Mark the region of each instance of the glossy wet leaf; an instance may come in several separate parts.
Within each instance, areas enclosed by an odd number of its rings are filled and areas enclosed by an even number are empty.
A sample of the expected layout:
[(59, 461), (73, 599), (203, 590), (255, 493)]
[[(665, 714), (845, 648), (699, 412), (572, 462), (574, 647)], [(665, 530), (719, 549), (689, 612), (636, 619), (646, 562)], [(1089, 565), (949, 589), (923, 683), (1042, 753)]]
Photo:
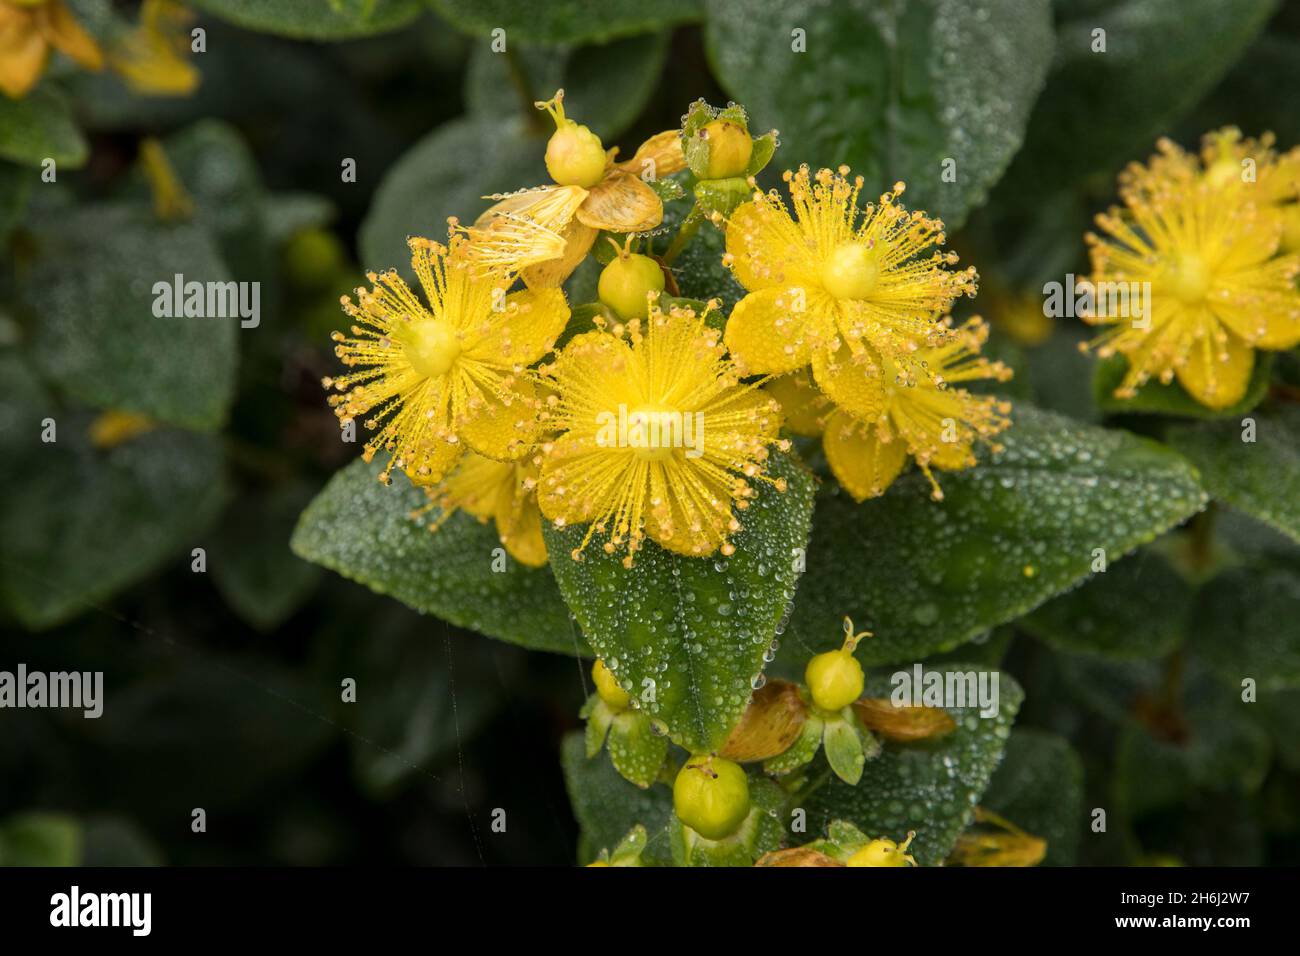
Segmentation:
[(210, 13), (246, 29), (296, 38), (319, 40), (338, 40), (391, 31), (409, 23), (419, 16), (424, 8), (420, 0), (192, 0), (191, 7)]
[(1261, 693), (1300, 687), (1300, 572), (1295, 565), (1247, 565), (1225, 570), (1202, 588), (1197, 597), (1190, 630), (1191, 644), (1207, 665), (1231, 684), (1239, 686), (1247, 677), (1255, 682)]
[[(524, 567), (505, 554), (494, 528), (460, 512), (435, 532), (411, 519), (411, 513), (427, 504), (427, 497), (399, 475), (386, 487), (376, 479), (381, 465), (357, 460), (337, 473), (303, 513), (291, 542), (294, 553), (381, 593), (390, 595), (420, 612), (435, 615), (454, 624), (530, 648), (570, 654), (586, 653), (586, 646), (565, 607), (549, 570)], [(493, 571), (494, 562), (505, 571)]]
[(1247, 441), (1247, 420), (1177, 427), (1169, 432), (1168, 441), (1199, 468), (1205, 486), (1213, 497), (1225, 501), (1300, 542), (1300, 407), (1291, 405), (1262, 410), (1248, 417), (1255, 425), (1255, 441)]
[[(1011, 726), (1024, 695), (1018, 684), (1006, 673), (999, 674), (998, 715), (987, 718), (980, 717), (978, 708), (946, 708), (958, 724), (953, 732), (935, 741), (911, 744), (885, 743), (879, 756), (867, 762), (858, 785), (850, 786), (832, 776), (805, 799), (808, 832), (821, 834), (833, 820), (848, 820), (872, 838), (887, 837), (901, 842), (912, 829), (917, 833), (911, 849), (920, 865), (936, 865), (944, 859), (960, 833), (971, 821), (975, 807), (1000, 761)], [(893, 689), (888, 676), (868, 677), (867, 695), (888, 697)], [(942, 671), (967, 672), (978, 668), (957, 664), (944, 664)]]
[(556, 581), (594, 650), (646, 713), (664, 722), (675, 740), (695, 753), (718, 750), (744, 711), (792, 595), (798, 575), (795, 567), (798, 550), (805, 546), (812, 501), (812, 479), (793, 458), (777, 453), (773, 455), (769, 474), (789, 481), (785, 493), (759, 483), (758, 495), (741, 517), (743, 530), (734, 537), (735, 555), (688, 559), (647, 542), (631, 569), (623, 567), (621, 555), (606, 555), (597, 544), (589, 547), (578, 562), (569, 557), (585, 535), (585, 527), (544, 530)]
[(585, 754), (583, 735), (574, 731), (565, 737), (562, 745), (561, 760), (568, 794), (582, 833), (580, 863), (590, 862), (602, 849), (613, 850), (635, 825), (644, 825), (649, 837), (641, 860), (650, 865), (667, 865), (671, 854), (667, 826), (673, 815), (671, 790), (667, 785), (659, 784), (643, 790), (621, 777), (613, 767), (607, 755), (602, 752), (589, 760)]
[[(748, 109), (758, 128), (776, 127), (781, 133), (777, 161), (784, 169), (805, 162), (815, 167), (847, 164), (866, 177), (868, 198), (905, 179), (909, 207), (925, 209), (956, 228), (999, 178), (1019, 146), (1025, 125), (1048, 71), (1052, 47), (1051, 17), (1048, 0), (849, 0), (831, 5), (808, 0), (709, 0), (706, 36), (709, 55), (722, 85)], [(793, 52), (797, 30), (806, 34), (806, 52)]]
[(46, 217), (34, 230), (37, 257), (19, 290), (24, 309), (36, 316), (33, 353), (42, 371), (61, 391), (88, 405), (143, 413), (153, 418), (192, 429), (212, 430), (224, 423), (234, 392), (238, 334), (255, 334), (256, 329), (241, 329), (236, 306), (227, 307), (232, 317), (155, 315), (157, 283), (173, 286), (178, 273), (186, 283), (226, 283), (232, 279), (209, 232), (196, 224), (161, 225), (145, 204), (109, 203), (83, 206), (62, 215)]
[(702, 0), (657, 0), (652, 5), (640, 0), (554, 0), (544, 3), (521, 3), (516, 0), (430, 0), (434, 9), (457, 27), (471, 33), (485, 35), (498, 28), (505, 30), (507, 37), (514, 37), (527, 42), (567, 42), (594, 41), (647, 32), (667, 26), (699, 19), (702, 12)]
[(1047, 851), (1041, 866), (1075, 866), (1080, 837), (1090, 821), (1083, 808), (1083, 767), (1077, 754), (1064, 738), (1040, 730), (1017, 728), (1010, 735), (1002, 763), (995, 772), (980, 803), (1028, 833), (1047, 841)]
[(788, 667), (801, 667), (812, 654), (831, 649), (841, 642), (840, 621), (846, 614), (874, 636), (861, 642), (856, 653), (865, 664), (902, 662), (954, 647), (1027, 612), (1090, 575), (1095, 549), (1102, 548), (1111, 562), (1176, 525), (1203, 507), (1204, 495), (1188, 462), (1165, 447), (1128, 433), (1082, 425), (1056, 415), (1018, 405), (1012, 427), (1000, 437), (1005, 451), (985, 455), (975, 468), (955, 473), (936, 473), (945, 495), (943, 502), (931, 501), (925, 478), (914, 470), (899, 478), (884, 496), (857, 506), (845, 494), (825, 493), (818, 502), (806, 568), (780, 655)]

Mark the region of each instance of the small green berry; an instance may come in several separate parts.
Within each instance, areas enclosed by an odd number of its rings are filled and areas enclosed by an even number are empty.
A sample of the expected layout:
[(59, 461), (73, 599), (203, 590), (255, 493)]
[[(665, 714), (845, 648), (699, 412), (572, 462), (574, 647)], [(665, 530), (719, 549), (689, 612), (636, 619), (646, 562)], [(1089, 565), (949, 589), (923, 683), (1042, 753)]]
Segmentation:
[(647, 294), (653, 291), (662, 292), (665, 288), (665, 280), (662, 269), (656, 261), (644, 255), (630, 253), (624, 250), (604, 267), (598, 281), (598, 294), (600, 301), (613, 310), (622, 321), (647, 314)]
[(697, 755), (690, 758), (677, 775), (673, 788), (674, 809), (678, 818), (698, 834), (710, 840), (720, 840), (735, 833), (749, 814), (751, 806), (747, 775), (737, 763), (715, 756)]
[(914, 858), (906, 852), (915, 834), (910, 833), (901, 846), (889, 839), (885, 838), (872, 840), (853, 854), (846, 862), (849, 867), (900, 867), (916, 865)]
[(816, 706), (825, 711), (835, 712), (854, 702), (862, 695), (864, 687), (864, 675), (862, 667), (853, 655), (859, 640), (869, 632), (855, 634), (851, 620), (846, 617), (844, 623), (845, 638), (841, 648), (814, 656), (807, 664), (805, 672), (805, 682)]

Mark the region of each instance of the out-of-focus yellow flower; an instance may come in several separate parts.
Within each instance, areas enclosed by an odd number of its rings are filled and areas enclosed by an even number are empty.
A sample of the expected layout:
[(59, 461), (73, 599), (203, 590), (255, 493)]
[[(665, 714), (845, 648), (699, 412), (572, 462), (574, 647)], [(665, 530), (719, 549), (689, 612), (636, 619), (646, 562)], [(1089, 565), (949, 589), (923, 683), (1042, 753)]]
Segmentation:
[(200, 78), (199, 71), (186, 57), (190, 50), (189, 37), (185, 29), (194, 18), (190, 11), (169, 0), (144, 0), (138, 25), (119, 39), (110, 50), (109, 63), (133, 90), (142, 94), (162, 96), (187, 96), (197, 88)]
[(1055, 323), (1045, 312), (1042, 297), (1003, 289), (991, 290), (985, 288), (981, 294), (981, 311), (987, 311), (991, 322), (998, 330), (1020, 345), (1031, 347), (1043, 344), (1051, 337)]
[(350, 335), (334, 332), (335, 351), (344, 365), (358, 370), (324, 380), (324, 386), (341, 392), (328, 400), (344, 426), (368, 414), (365, 426), (376, 433), (364, 448), (367, 462), (381, 449), (393, 453), (380, 477), (385, 483), (393, 466), (402, 469), (415, 484), (438, 484), (457, 466), (466, 448), (503, 462), (520, 458), (534, 442), (540, 403), (529, 368), (550, 349), (569, 319), (569, 308), (560, 289), (541, 289), (505, 294), (514, 277), (508, 274), (481, 274), (470, 261), (464, 237), (453, 233), (447, 246), (422, 238), (411, 238), (412, 266), (427, 299), (427, 306), (394, 271), (367, 275), (373, 287), (356, 289), (357, 301), (342, 297), (343, 310), (356, 321)]
[[(589, 161), (580, 155), (582, 147), (600, 149), (599, 139), (564, 115), (562, 89), (552, 100), (536, 104), (552, 115), (558, 128), (547, 151), (548, 168), (566, 182), (504, 196), (479, 217), (469, 232), (474, 241), (475, 254), (484, 262), (516, 269), (531, 288), (559, 286), (585, 258), (600, 230), (621, 233), (645, 232), (661, 225), (663, 214), (662, 200), (640, 177), (648, 172), (658, 179), (685, 168), (678, 130), (661, 132), (643, 143), (631, 160), (616, 164), (617, 148), (608, 150), (594, 175), (587, 176)], [(554, 143), (563, 137), (565, 149), (557, 150)]]
[(541, 567), (547, 563), (547, 553), (542, 534), (541, 516), (536, 495), (538, 464), (535, 456), (512, 462), (500, 462), (471, 452), (466, 454), (456, 472), (440, 484), (426, 489), (430, 502), (442, 512), (429, 528), (434, 531), (457, 510), (463, 510), (484, 522), (493, 520), (502, 543), (513, 558), (526, 566)]
[[(1150, 286), (1150, 315), (1142, 321), (1096, 309), (1085, 320), (1108, 328), (1091, 344), (1101, 357), (1122, 353), (1130, 367), (1115, 394), (1129, 398), (1153, 376), (1166, 384), (1176, 378), (1190, 395), (1209, 408), (1225, 408), (1243, 399), (1253, 370), (1255, 349), (1283, 350), (1300, 343), (1300, 294), (1295, 285), (1300, 255), (1278, 255), (1284, 231), (1283, 217), (1266, 193), (1253, 194), (1236, 177), (1208, 176), (1198, 160), (1168, 140), (1162, 140), (1148, 165), (1131, 164), (1121, 176), (1119, 193), (1125, 207), (1114, 207), (1095, 219), (1104, 236), (1088, 233), (1095, 289)], [(1272, 162), (1260, 185), (1273, 190), (1286, 178)]]
[(62, 0), (0, 0), (0, 89), (6, 96), (15, 99), (25, 96), (39, 80), (44, 71), (52, 49), (63, 53), (84, 68), (97, 71), (103, 68), (104, 56), (97, 42), (76, 21)]
[(1279, 250), (1284, 253), (1300, 253), (1300, 147), (1295, 147), (1281, 155), (1274, 150), (1275, 136), (1269, 131), (1257, 138), (1243, 138), (1240, 129), (1227, 127), (1204, 135), (1202, 149), (1202, 157), (1208, 181), (1217, 185), (1240, 184), (1244, 193), (1273, 206), (1283, 218), (1283, 229)]
[(804, 424), (802, 434), (822, 434), (824, 452), (837, 481), (858, 501), (883, 494), (901, 472), (910, 456), (930, 480), (935, 500), (942, 499), (942, 492), (930, 469), (958, 471), (975, 465), (974, 444), (988, 441), (1009, 426), (1009, 404), (990, 396), (976, 396), (954, 384), (981, 379), (1007, 380), (1011, 370), (978, 354), (989, 329), (980, 319), (972, 319), (954, 332), (955, 338), (941, 346), (915, 353), (934, 374), (905, 385), (886, 359), (882, 371), (883, 409), (874, 419), (862, 420), (839, 408), (828, 409), (830, 403), (818, 403), (812, 386), (795, 378), (782, 381), (778, 393), (783, 408), (803, 409), (794, 419)]
[[(603, 534), (605, 552), (627, 551), (624, 564), (630, 567), (646, 536), (673, 552), (691, 556), (734, 553), (728, 539), (742, 527), (734, 512), (745, 510), (755, 493), (750, 481), (772, 481), (763, 474), (770, 446), (776, 442), (781, 420), (777, 403), (758, 388), (742, 384), (707, 316), (679, 306), (665, 313), (655, 305), (646, 318), (576, 336), (547, 370), (556, 393), (547, 426), (562, 434), (544, 445), (539, 498), (542, 513), (558, 526), (591, 524), (573, 556), (576, 560), (595, 534)], [(784, 490), (783, 479), (772, 483)]]
[(811, 365), (816, 385), (841, 407), (860, 418), (873, 418), (881, 412), (883, 362), (910, 381), (924, 374), (915, 358), (918, 349), (940, 345), (951, 334), (941, 320), (958, 296), (975, 294), (975, 270), (952, 271), (957, 255), (936, 250), (945, 240), (942, 223), (919, 212), (907, 212), (896, 202), (902, 183), (862, 211), (857, 206), (863, 178), (847, 179), (848, 168), (819, 170), (814, 177), (805, 165), (795, 173), (785, 173), (794, 212), (790, 213), (776, 192), (762, 193), (736, 209), (727, 224), (725, 262), (749, 293), (735, 307), (727, 325), (726, 343), (738, 365), (747, 373), (787, 374)]
[(110, 449), (157, 428), (157, 424), (153, 419), (140, 413), (118, 410), (109, 410), (100, 414), (90, 425), (89, 436), (92, 444), (99, 449)]

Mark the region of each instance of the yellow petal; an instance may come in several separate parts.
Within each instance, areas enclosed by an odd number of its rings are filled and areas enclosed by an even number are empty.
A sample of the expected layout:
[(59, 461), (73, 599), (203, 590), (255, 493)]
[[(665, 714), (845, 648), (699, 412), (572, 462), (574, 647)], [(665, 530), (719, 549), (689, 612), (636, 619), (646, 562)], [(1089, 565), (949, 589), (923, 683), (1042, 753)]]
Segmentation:
[(473, 395), (452, 427), (471, 449), (484, 456), (502, 461), (516, 460), (527, 451), (536, 436), (537, 415), (535, 391), (531, 383), (516, 378), (507, 385), (502, 378), (480, 366), (475, 374), (480, 380), (467, 390)]
[(539, 360), (551, 347), (564, 329), (569, 319), (570, 311), (563, 292), (559, 288), (525, 289), (505, 296), (505, 310), (492, 315), (481, 336), (466, 347), (463, 353), (466, 358), (504, 367), (527, 366)]
[(37, 28), (34, 14), (0, 3), (0, 90), (12, 98), (19, 98), (26, 95), (39, 79), (43, 71), (48, 53), (48, 44)]
[(526, 267), (519, 273), (525, 284), (532, 288), (556, 287), (562, 284), (585, 259), (599, 232), (574, 218), (560, 234), (564, 244), (564, 252), (558, 257)]
[(814, 346), (819, 345), (830, 328), (823, 311), (829, 304), (815, 299), (810, 301), (800, 291), (781, 288), (768, 288), (746, 295), (734, 308), (726, 327), (725, 342), (734, 359), (749, 374), (786, 374), (797, 370), (809, 364)]
[(681, 135), (678, 129), (664, 131), (653, 136), (642, 144), (631, 159), (617, 164), (617, 168), (648, 179), (660, 179), (684, 169), (686, 165), (684, 154), (681, 145)]
[(1215, 409), (1226, 408), (1242, 400), (1246, 393), (1254, 362), (1254, 350), (1231, 333), (1225, 333), (1226, 341), (1220, 346), (1209, 336), (1193, 342), (1187, 363), (1177, 368), (1177, 376), (1180, 383), (1189, 394), (1204, 406)]
[(424, 487), (440, 484), (453, 472), (465, 453), (464, 443), (430, 440), (412, 449), (405, 449), (406, 459), (403, 464), (403, 469), (413, 485)]
[(641, 232), (656, 228), (662, 222), (663, 212), (662, 202), (656, 193), (636, 176), (616, 169), (592, 189), (586, 199), (577, 209), (576, 216), (580, 221), (594, 229), (620, 233)]
[(816, 384), (834, 403), (861, 420), (874, 421), (883, 412), (885, 397), (883, 382), (882, 361), (872, 348), (864, 343), (859, 343), (856, 353), (848, 344), (841, 344), (834, 354), (826, 347), (814, 348), (812, 355), (812, 368)]
[(774, 379), (764, 386), (764, 390), (776, 398), (782, 409), (785, 428), (795, 434), (810, 437), (822, 435), (824, 417), (832, 407), (832, 403), (815, 388), (806, 370)]
[(577, 186), (545, 186), (508, 196), (491, 206), (477, 218), (474, 224), (475, 228), (487, 228), (497, 216), (508, 214), (524, 216), (556, 232), (561, 231), (573, 217), (575, 211), (586, 198), (587, 190)]
[(42, 31), (51, 45), (86, 69), (99, 71), (103, 66), (103, 54), (93, 37), (82, 28), (60, 0), (50, 0), (38, 9), (37, 15), (42, 21)]
[(544, 567), (548, 561), (548, 554), (542, 532), (542, 519), (535, 495), (529, 495), (523, 498), (514, 497), (508, 507), (499, 511), (496, 517), (496, 523), (499, 535), (509, 554), (516, 560), (529, 567)]
[(900, 473), (908, 457), (904, 442), (896, 437), (888, 443), (880, 442), (875, 428), (857, 421), (842, 411), (837, 411), (828, 419), (823, 439), (823, 447), (830, 467), (838, 482), (858, 501), (881, 495)]
[(749, 201), (738, 207), (727, 222), (726, 249), (731, 258), (731, 267), (738, 281), (750, 292), (777, 286), (805, 288), (810, 295), (821, 286), (813, 253), (808, 246), (808, 239), (784, 210), (764, 202)]

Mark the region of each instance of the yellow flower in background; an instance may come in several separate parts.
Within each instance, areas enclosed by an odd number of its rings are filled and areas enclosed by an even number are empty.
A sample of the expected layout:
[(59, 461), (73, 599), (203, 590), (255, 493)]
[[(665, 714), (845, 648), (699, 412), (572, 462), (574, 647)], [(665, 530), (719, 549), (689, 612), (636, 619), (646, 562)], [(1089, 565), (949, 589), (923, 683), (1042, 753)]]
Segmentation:
[(112, 68), (123, 77), (132, 90), (146, 95), (183, 96), (192, 93), (198, 86), (200, 77), (198, 69), (185, 58), (190, 50), (190, 38), (185, 29), (194, 18), (191, 12), (169, 0), (143, 0), (139, 25), (121, 37), (110, 50), (109, 59)]
[(1244, 193), (1276, 208), (1283, 218), (1283, 233), (1279, 249), (1286, 253), (1300, 252), (1300, 146), (1280, 155), (1273, 149), (1276, 139), (1270, 131), (1257, 138), (1243, 138), (1240, 129), (1227, 127), (1204, 135), (1201, 153), (1208, 181), (1216, 185), (1240, 185)]
[(358, 288), (356, 304), (346, 296), (341, 300), (345, 312), (356, 321), (349, 336), (334, 332), (335, 350), (344, 365), (358, 370), (324, 380), (324, 386), (341, 392), (328, 400), (344, 427), (362, 416), (375, 435), (364, 447), (367, 462), (381, 449), (393, 453), (380, 477), (385, 483), (393, 466), (401, 469), (417, 484), (437, 484), (458, 464), (466, 448), (502, 461), (520, 458), (534, 441), (540, 402), (528, 367), (543, 357), (565, 326), (571, 313), (559, 289), (528, 290), (506, 294), (514, 276), (479, 273), (470, 260), (464, 238), (453, 233), (447, 246), (422, 238), (411, 238), (412, 266), (427, 300), (427, 307), (395, 271), (368, 275), (372, 289)]
[(816, 385), (839, 405), (858, 417), (871, 418), (880, 413), (882, 361), (888, 360), (898, 373), (913, 379), (918, 369), (913, 355), (919, 348), (937, 346), (949, 333), (940, 320), (958, 296), (976, 293), (975, 270), (951, 271), (957, 255), (936, 250), (945, 240), (942, 223), (919, 212), (908, 212), (896, 203), (903, 183), (864, 210), (857, 207), (863, 179), (847, 180), (847, 166), (834, 173), (824, 168), (813, 176), (805, 165), (796, 173), (786, 173), (794, 215), (773, 190), (737, 207), (727, 224), (725, 262), (749, 293), (735, 306), (727, 326), (726, 344), (745, 373), (787, 374), (811, 365)]
[(909, 457), (915, 460), (931, 484), (936, 501), (944, 496), (931, 470), (960, 471), (975, 465), (974, 444), (988, 441), (1009, 426), (1009, 404), (994, 397), (974, 395), (955, 384), (983, 379), (1008, 380), (1011, 370), (978, 354), (988, 335), (988, 328), (980, 319), (972, 319), (955, 331), (952, 341), (916, 354), (934, 374), (905, 385), (886, 359), (883, 371), (883, 410), (872, 420), (862, 420), (818, 397), (809, 382), (796, 376), (774, 381), (767, 387), (794, 415), (788, 419), (798, 434), (822, 436), (824, 453), (837, 480), (858, 502), (883, 494), (901, 472)]
[(470, 231), (476, 255), (489, 264), (509, 264), (531, 288), (558, 286), (574, 271), (590, 250), (598, 232), (635, 233), (655, 229), (663, 220), (662, 200), (641, 178), (642, 173), (652, 173), (654, 178), (665, 177), (686, 167), (677, 130), (662, 132), (643, 143), (631, 160), (616, 164), (617, 147), (606, 152), (596, 136), (564, 115), (562, 89), (552, 100), (535, 104), (549, 113), (558, 127), (547, 148), (547, 165), (556, 183), (502, 197), (479, 217)]
[(77, 23), (62, 0), (0, 0), (0, 89), (6, 96), (15, 99), (25, 96), (37, 83), (44, 71), (52, 49), (62, 52), (84, 68), (97, 71), (103, 68), (104, 57), (94, 38)]
[[(666, 314), (655, 305), (646, 319), (635, 319), (613, 331), (599, 330), (576, 336), (547, 370), (556, 393), (547, 427), (562, 434), (544, 445), (539, 498), (542, 513), (559, 526), (590, 523), (581, 545), (572, 553), (575, 560), (595, 535), (603, 535), (605, 552), (627, 551), (623, 564), (630, 567), (646, 536), (671, 551), (690, 556), (734, 552), (727, 540), (742, 527), (734, 512), (744, 512), (755, 493), (750, 481), (772, 481), (763, 474), (770, 446), (776, 442), (781, 420), (776, 402), (755, 386), (742, 385), (707, 317), (677, 306)], [(783, 479), (772, 483), (784, 490)]]
[(111, 449), (152, 431), (157, 427), (157, 421), (140, 413), (114, 409), (110, 409), (99, 414), (91, 423), (88, 434), (93, 446), (100, 449)]
[(1237, 180), (1207, 177), (1199, 161), (1168, 140), (1160, 140), (1158, 154), (1145, 166), (1134, 163), (1121, 175), (1119, 192), (1125, 207), (1111, 209), (1095, 219), (1104, 236), (1086, 235), (1092, 259), (1092, 281), (1100, 303), (1107, 288), (1141, 289), (1149, 282), (1150, 314), (1139, 321), (1106, 306), (1083, 317), (1092, 324), (1109, 327), (1091, 344), (1102, 357), (1121, 353), (1130, 367), (1115, 394), (1129, 398), (1153, 376), (1167, 384), (1175, 378), (1192, 397), (1209, 408), (1226, 408), (1244, 398), (1253, 367), (1255, 349), (1287, 350), (1300, 342), (1300, 295), (1295, 286), (1300, 256), (1278, 254), (1284, 228), (1282, 215), (1268, 202), (1246, 191)]
[(442, 512), (429, 528), (435, 530), (459, 509), (483, 521), (493, 520), (501, 541), (512, 558), (527, 566), (541, 567), (547, 564), (547, 553), (542, 534), (541, 514), (537, 502), (538, 458), (534, 456), (511, 462), (501, 462), (470, 452), (464, 456), (458, 469), (442, 483), (425, 489), (432, 505)]

